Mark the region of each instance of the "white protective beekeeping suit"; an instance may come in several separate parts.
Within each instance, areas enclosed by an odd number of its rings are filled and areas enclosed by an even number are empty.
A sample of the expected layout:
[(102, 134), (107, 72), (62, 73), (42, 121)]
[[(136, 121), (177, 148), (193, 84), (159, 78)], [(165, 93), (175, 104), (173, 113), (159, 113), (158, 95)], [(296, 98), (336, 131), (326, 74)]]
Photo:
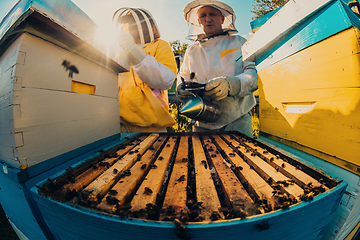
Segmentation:
[[(209, 86), (215, 82), (221, 82), (221, 86), (225, 89), (225, 97), (221, 99), (216, 98), (211, 101), (220, 107), (221, 111), (221, 117), (214, 123), (208, 123), (197, 121), (195, 125), (197, 127), (212, 130), (238, 130), (251, 135), (251, 118), (248, 112), (257, 104), (253, 93), (258, 87), (255, 63), (243, 61), (241, 47), (246, 41), (243, 37), (232, 34), (237, 33), (234, 23), (236, 17), (232, 8), (226, 4), (218, 1), (200, 0), (196, 0), (189, 3), (183, 10), (184, 18), (189, 24), (189, 34), (188, 38), (195, 41), (187, 50), (184, 57), (184, 61), (179, 72), (177, 83), (177, 93), (181, 100), (186, 100), (187, 95), (183, 93), (179, 87), (181, 83), (181, 76), (186, 81), (190, 81), (190, 75), (193, 71), (197, 77), (191, 80), (201, 83), (207, 83)], [(197, 14), (198, 10), (205, 6), (210, 6), (219, 10), (224, 18), (222, 25), (223, 33), (213, 36), (205, 36), (203, 29), (199, 23)]]

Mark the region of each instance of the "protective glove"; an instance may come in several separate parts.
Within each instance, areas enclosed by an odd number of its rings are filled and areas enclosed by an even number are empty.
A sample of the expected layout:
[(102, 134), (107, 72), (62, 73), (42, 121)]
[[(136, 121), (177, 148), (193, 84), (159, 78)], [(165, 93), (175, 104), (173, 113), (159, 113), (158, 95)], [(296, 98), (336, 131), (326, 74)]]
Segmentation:
[(119, 35), (118, 33), (119, 44), (120, 46), (128, 55), (130, 63), (130, 65), (136, 65), (143, 61), (146, 55), (144, 51), (137, 45), (135, 43), (132, 36), (128, 33), (123, 31), (120, 31)]
[(214, 100), (219, 101), (227, 97), (228, 96), (233, 96), (237, 95), (240, 91), (241, 86), (241, 82), (239, 78), (237, 77), (230, 76), (228, 77), (219, 77), (211, 79), (206, 85), (205, 88), (206, 92), (204, 94)]
[(189, 96), (192, 93), (189, 91), (185, 90), (185, 84), (186, 83), (182, 82), (178, 85), (177, 84), (176, 93), (177, 97), (178, 97), (182, 100), (186, 100)]

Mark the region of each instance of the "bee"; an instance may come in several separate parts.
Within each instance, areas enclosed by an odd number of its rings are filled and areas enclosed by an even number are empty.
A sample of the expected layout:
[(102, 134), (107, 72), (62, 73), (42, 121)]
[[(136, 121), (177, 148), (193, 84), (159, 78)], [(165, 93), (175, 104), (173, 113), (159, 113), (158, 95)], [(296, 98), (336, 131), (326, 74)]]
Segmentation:
[(263, 154), (267, 154), (269, 152), (265, 150), (264, 149)]
[(146, 187), (145, 186), (144, 194), (145, 194), (149, 195), (153, 193), (153, 192), (150, 188)]
[(111, 165), (107, 162), (101, 162), (100, 161), (99, 166), (104, 166), (108, 167)]
[(141, 169), (145, 169), (147, 165), (148, 164), (143, 164), (141, 167)]
[(270, 160), (270, 162), (273, 162), (274, 161), (274, 157), (271, 157)]
[(162, 160), (165, 159), (161, 156), (159, 156), (158, 160)]
[(118, 172), (118, 171), (115, 167), (113, 170), (114, 175), (115, 174), (119, 173)]
[(201, 162), (204, 166), (206, 170), (207, 168), (207, 162), (204, 160), (201, 161)]
[(239, 170), (243, 170), (243, 167), (239, 166), (236, 166), (235, 169), (241, 171)]
[(107, 203), (110, 205), (115, 205), (119, 202), (121, 202), (115, 197), (111, 196), (107, 196), (106, 199)]
[(128, 169), (124, 171), (125, 176), (130, 176), (131, 174), (131, 173), (130, 169)]
[(219, 212), (215, 211), (213, 211), (210, 217), (211, 220), (214, 221), (222, 219), (222, 218)]
[(240, 209), (240, 218), (243, 219), (245, 219), (248, 215), (249, 217), (249, 213), (246, 211), (242, 209)]
[(234, 157), (235, 155), (235, 153), (229, 153), (230, 158), (231, 157)]
[(63, 60), (62, 64), (61, 65), (67, 70), (65, 71), (69, 71), (69, 78), (72, 78), (73, 77), (73, 73), (74, 73), (78, 74), (79, 72), (78, 68), (74, 65), (71, 65), (71, 62), (67, 61), (68, 60)]
[(177, 218), (175, 218), (174, 221), (173, 221), (177, 229), (181, 232), (185, 232), (186, 229), (182, 222)]
[(170, 147), (170, 144), (167, 144), (166, 147)]
[(187, 158), (183, 158), (182, 161), (183, 162), (187, 162), (189, 160)]
[(264, 207), (260, 206), (257, 210), (259, 214), (264, 214), (265, 212), (265, 211)]
[(214, 158), (218, 155), (215, 154), (212, 154), (211, 157)]
[(114, 152), (115, 153), (112, 153), (108, 156), (111, 158), (117, 158), (118, 157), (118, 153)]
[(282, 163), (281, 167), (284, 168), (285, 168), (286, 164), (285, 166), (285, 163)]
[(150, 167), (152, 169), (156, 169), (157, 167), (158, 166), (154, 164), (150, 164), (149, 168)]
[(196, 73), (195, 72), (191, 72), (190, 77), (191, 80), (195, 78), (196, 77)]
[(75, 179), (73, 175), (72, 174), (68, 174), (70, 175), (67, 175), (66, 180), (71, 183), (75, 183)]
[(114, 195), (118, 194), (117, 190), (114, 190), (112, 189), (108, 191), (109, 196), (110, 195)]
[(174, 207), (170, 205), (170, 206), (167, 207), (166, 212), (167, 215), (171, 215), (175, 213), (175, 208)]
[(186, 180), (186, 179), (185, 175), (183, 175), (178, 179), (176, 180), (179, 182), (181, 182)]
[(278, 155), (276, 155), (276, 158), (279, 159), (281, 157)]
[(288, 202), (284, 202), (281, 207), (283, 209), (288, 209), (290, 207), (290, 203)]

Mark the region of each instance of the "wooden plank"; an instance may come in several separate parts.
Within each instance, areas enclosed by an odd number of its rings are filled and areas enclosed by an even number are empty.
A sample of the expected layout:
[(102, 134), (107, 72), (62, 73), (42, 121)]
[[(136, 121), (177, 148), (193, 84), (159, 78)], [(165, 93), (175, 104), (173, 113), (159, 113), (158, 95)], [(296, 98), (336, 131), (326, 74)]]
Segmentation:
[(158, 140), (153, 143), (152, 148), (149, 148), (139, 161), (136, 162), (131, 168), (131, 176), (126, 176), (119, 181), (111, 188), (111, 192), (108, 192), (104, 197), (101, 202), (96, 208), (107, 212), (112, 213), (116, 212), (116, 205), (123, 205), (127, 203), (136, 189), (141, 183), (141, 182), (144, 177), (148, 172), (153, 165), (157, 152), (161, 151), (160, 148), (166, 139), (166, 136), (160, 136)]
[(17, 149), (19, 160), (23, 165), (29, 167), (52, 158), (114, 135), (120, 132), (118, 108), (118, 100), (116, 99), (84, 94), (76, 94), (68, 92), (54, 91), (45, 89), (23, 88), (21, 91), (21, 118), (14, 120), (14, 126), (15, 132), (23, 132), (24, 140), (24, 146)]
[(247, 212), (246, 216), (248, 214), (252, 215), (256, 213), (256, 208), (253, 201), (237, 177), (233, 172), (229, 166), (230, 165), (225, 163), (224, 159), (218, 151), (215, 145), (211, 140), (209, 136), (203, 135), (203, 139), (206, 144), (206, 149), (209, 153), (209, 155), (222, 185), (223, 191), (225, 198), (226, 203), (229, 209), (241, 209)]
[(258, 175), (256, 171), (252, 169), (250, 165), (249, 165), (238, 155), (234, 151), (228, 144), (230, 144), (233, 142), (225, 142), (218, 136), (214, 136), (214, 138), (221, 148), (222, 148), (233, 164), (233, 168), (237, 169), (239, 173), (242, 183), (246, 183), (246, 187), (251, 194), (255, 195), (258, 200), (257, 201), (265, 203), (267, 210), (271, 211), (276, 204), (276, 200), (273, 193), (274, 189), (260, 176)]
[(212, 215), (215, 212), (219, 214), (220, 218), (224, 219), (223, 213), (219, 211), (221, 204), (213, 181), (211, 175), (209, 164), (207, 163), (206, 156), (198, 135), (193, 135), (192, 140), (194, 155), (194, 159), (196, 182), (196, 186), (197, 202), (202, 202), (203, 210), (202, 208), (200, 216), (203, 217), (204, 221), (209, 221), (213, 219)]
[(161, 188), (162, 184), (164, 178), (172, 155), (175, 148), (176, 140), (177, 142), (177, 137), (171, 137), (168, 141), (157, 159), (154, 164), (156, 167), (151, 169), (142, 183), (131, 202), (132, 211), (138, 211), (142, 209), (146, 209), (146, 205), (150, 203), (151, 204), (155, 205), (157, 196)]
[[(23, 78), (23, 87), (26, 87), (71, 92), (71, 80), (89, 84), (96, 86), (96, 90), (95, 94), (98, 96), (113, 98), (117, 99), (118, 91), (117, 85), (118, 83), (118, 74), (103, 65), (97, 63), (72, 52), (64, 49), (50, 42), (29, 34), (23, 34), (23, 39), (20, 50), (26, 54), (26, 60), (22, 66), (21, 75)], [(74, 73), (71, 79), (68, 75), (69, 73), (61, 63), (66, 60), (76, 67), (79, 71), (78, 75)], [(89, 46), (83, 46), (86, 48)]]
[(288, 33), (298, 26), (300, 22), (302, 22), (325, 5), (334, 0), (306, 0), (302, 1), (290, 1), (286, 4), (271, 18), (252, 36), (251, 41), (246, 42), (242, 47), (243, 49), (243, 56), (246, 61), (253, 61), (257, 58), (260, 51), (265, 52), (268, 46), (274, 45), (284, 37)]
[[(104, 171), (110, 166), (112, 166), (118, 159), (122, 157), (132, 149), (138, 145), (138, 143), (133, 143), (139, 140), (144, 140), (147, 136), (141, 136), (134, 141), (128, 144), (123, 148), (116, 151), (117, 156), (106, 158), (103, 160), (88, 166), (79, 166), (79, 168), (72, 169), (71, 174), (76, 176), (72, 176), (70, 177), (74, 179), (67, 184), (62, 187), (57, 194), (60, 196), (65, 196), (66, 199), (69, 199), (70, 196), (75, 194), (75, 195), (89, 184), (95, 179)], [(83, 172), (77, 175), (78, 170)], [(85, 167), (88, 167), (84, 172)], [(75, 198), (74, 201), (78, 201)]]
[[(248, 141), (244, 139), (243, 144), (258, 152), (258, 156), (265, 160), (272, 166), (276, 169), (277, 169), (286, 176), (294, 180), (296, 184), (303, 188), (308, 185), (311, 185), (315, 187), (318, 187), (322, 185), (321, 183), (307, 174), (297, 167), (292, 165), (288, 162), (282, 159), (279, 155), (275, 155), (272, 153), (267, 151), (250, 141)], [(324, 186), (325, 190), (328, 190), (328, 188)]]
[[(166, 209), (171, 206), (174, 210), (174, 214), (179, 214), (183, 210), (186, 205), (187, 197), (187, 193), (186, 188), (187, 190), (188, 172), (188, 158), (189, 160), (188, 151), (188, 137), (183, 135), (180, 139), (179, 147), (177, 153), (174, 164), (171, 176), (170, 177), (168, 185), (163, 204), (163, 208)], [(162, 219), (167, 215), (166, 211), (159, 217)]]
[(130, 167), (153, 143), (159, 136), (159, 134), (150, 134), (144, 141), (140, 143), (135, 152), (132, 151), (127, 154), (121, 159), (108, 169), (89, 185), (82, 191), (88, 198), (90, 202), (97, 202), (99, 197), (103, 197), (106, 193), (119, 179), (122, 173)]
[[(312, 18), (311, 21), (306, 21), (296, 28), (293, 32), (282, 39), (274, 46), (267, 49), (265, 54), (257, 57), (256, 62), (257, 70), (260, 71), (286, 58), (287, 57), (323, 40), (348, 28), (353, 24), (349, 20), (349, 16), (345, 12), (344, 6), (338, 1), (325, 9), (327, 10), (316, 13), (316, 18)], [(272, 58), (268, 58), (270, 54)]]
[[(258, 156), (253, 154), (252, 152), (239, 143), (236, 147), (236, 151), (250, 166), (270, 184), (273, 185), (278, 182), (288, 182), (292, 180), (285, 176), (267, 163)], [(299, 198), (304, 192), (302, 188), (295, 184), (291, 184), (287, 186), (281, 185), (275, 185), (278, 187), (284, 192), (291, 195), (298, 200), (301, 198)], [(231, 137), (228, 135), (223, 135), (227, 141), (231, 141)]]

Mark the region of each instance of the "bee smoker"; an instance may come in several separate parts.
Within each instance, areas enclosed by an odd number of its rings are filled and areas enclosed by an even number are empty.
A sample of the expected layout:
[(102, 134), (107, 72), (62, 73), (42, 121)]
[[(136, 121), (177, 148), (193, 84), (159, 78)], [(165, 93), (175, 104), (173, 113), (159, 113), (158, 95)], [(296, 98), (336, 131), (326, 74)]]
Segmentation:
[(187, 101), (180, 110), (179, 113), (193, 119), (192, 122), (196, 120), (208, 123), (212, 123), (217, 121), (221, 117), (221, 112), (218, 106), (206, 100), (202, 97), (204, 90), (206, 84), (204, 83), (189, 82), (185, 84), (184, 89), (192, 92)]

